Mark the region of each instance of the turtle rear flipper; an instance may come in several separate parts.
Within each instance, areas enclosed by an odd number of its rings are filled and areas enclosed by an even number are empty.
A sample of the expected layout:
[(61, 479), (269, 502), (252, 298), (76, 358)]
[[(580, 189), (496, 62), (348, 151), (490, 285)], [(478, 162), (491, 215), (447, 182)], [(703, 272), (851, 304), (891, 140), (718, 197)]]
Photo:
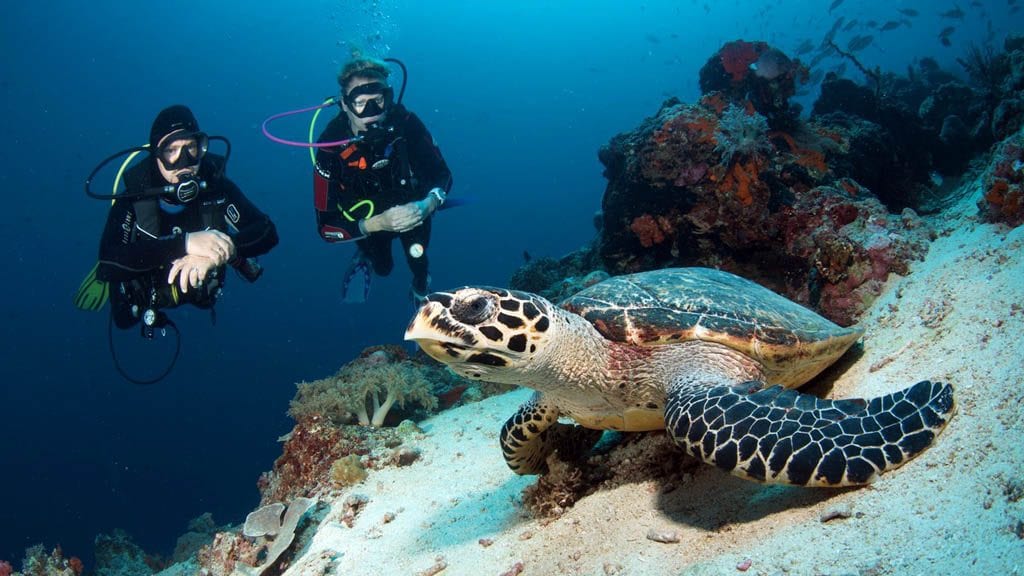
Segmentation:
[(530, 400), (522, 405), (513, 416), (508, 419), (502, 428), (499, 440), (506, 463), (518, 475), (537, 474), (544, 474), (548, 472), (547, 457), (557, 450), (561, 460), (577, 460), (584, 455), (600, 440), (602, 431), (585, 428), (581, 426), (557, 422), (559, 414), (557, 407), (545, 402), (540, 394), (535, 394)]
[(833, 487), (867, 484), (878, 474), (897, 467), (926, 449), (946, 424), (954, 411), (953, 388), (948, 384), (923, 381), (903, 390), (870, 400), (825, 400), (776, 386), (761, 390), (761, 383), (751, 382), (749, 386), (720, 386), (709, 388), (680, 388), (670, 392), (666, 412), (666, 427), (676, 442), (694, 456), (739, 476), (764, 482)]

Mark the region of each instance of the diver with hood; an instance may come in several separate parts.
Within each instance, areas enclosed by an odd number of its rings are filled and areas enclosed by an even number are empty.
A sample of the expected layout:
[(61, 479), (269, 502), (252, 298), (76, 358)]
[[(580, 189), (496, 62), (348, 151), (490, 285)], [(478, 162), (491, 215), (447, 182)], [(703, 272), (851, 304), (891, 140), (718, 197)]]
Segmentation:
[[(91, 197), (113, 199), (101, 239), (94, 283), (108, 285), (114, 325), (125, 330), (143, 321), (143, 334), (152, 339), (152, 330), (170, 324), (162, 310), (185, 304), (212, 310), (227, 278), (225, 272), (230, 265), (252, 283), (263, 271), (254, 257), (267, 253), (279, 242), (275, 226), (224, 173), (231, 146), (224, 137), (211, 137), (202, 132), (190, 108), (177, 104), (161, 111), (152, 124), (148, 146), (149, 156), (124, 171), (124, 193), (101, 197), (90, 192), (88, 179), (85, 188)], [(208, 153), (209, 143), (216, 138), (228, 145), (226, 156)], [(125, 152), (107, 158), (98, 168)]]
[(399, 240), (413, 276), (410, 296), (417, 305), (425, 298), (429, 282), (427, 249), (430, 241), (432, 215), (445, 203), (452, 184), (452, 175), (436, 143), (419, 117), (394, 100), (394, 91), (388, 83), (389, 70), (385, 61), (357, 56), (342, 68), (337, 78), (341, 91), (339, 102), (341, 110), (320, 135), (318, 142), (346, 142), (341, 146), (317, 147), (314, 178), (314, 200), (319, 235), (327, 242), (356, 241), (358, 249), (345, 276), (342, 291), (346, 293), (350, 281), (360, 270), (364, 277), (364, 299), (369, 290), (370, 268), (379, 276), (387, 276), (393, 268), (392, 245), (395, 238)]

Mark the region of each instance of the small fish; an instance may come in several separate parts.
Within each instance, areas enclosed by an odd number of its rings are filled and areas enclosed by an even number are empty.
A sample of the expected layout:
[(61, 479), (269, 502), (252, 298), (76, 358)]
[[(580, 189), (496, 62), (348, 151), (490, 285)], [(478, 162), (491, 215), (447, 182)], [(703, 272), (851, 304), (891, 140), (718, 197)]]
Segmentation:
[(964, 20), (965, 13), (957, 5), (955, 8), (942, 13), (939, 15), (943, 18), (946, 18)]
[(939, 38), (944, 38), (949, 36), (955, 32), (956, 28), (952, 26), (951, 26), (944, 28), (939, 34)]
[(899, 28), (901, 25), (901, 23), (897, 21), (887, 21), (880, 29), (881, 33), (882, 32), (893, 30)]
[(1015, 5), (1010, 8), (1009, 13), (1010, 15), (1017, 14), (1020, 10), (1020, 6)]
[(822, 51), (818, 53), (813, 57), (808, 65), (809, 67), (813, 68), (819, 63), (826, 58), (831, 55), (831, 49), (826, 51)]
[(848, 31), (855, 27), (859, 22), (857, 19), (852, 19), (843, 29), (843, 31)]
[(842, 4), (844, 0), (833, 0), (829, 8), (829, 13), (831, 13), (834, 9), (838, 7)]
[(827, 48), (834, 39), (840, 28), (845, 20), (843, 17), (839, 17), (833, 25), (829, 32), (825, 36), (821, 42), (820, 47)]
[(951, 47), (951, 42), (948, 36), (941, 36), (940, 38), (940, 42), (943, 46), (947, 47)]
[(645, 39), (651, 44), (654, 45), (659, 45), (660, 43), (660, 39), (655, 35), (649, 33), (645, 35)]
[(850, 40), (847, 46), (847, 50), (850, 52), (856, 52), (865, 48), (871, 44), (873, 40), (873, 35), (865, 35), (863, 36), (857, 36)]
[(774, 48), (770, 48), (760, 55), (757, 61), (751, 64), (750, 68), (756, 76), (770, 81), (790, 72), (794, 67), (793, 63), (784, 53), (779, 50)]
[(843, 17), (839, 17), (834, 23), (827, 36), (834, 36), (838, 32), (840, 28), (843, 24), (846, 18)]
[(806, 54), (810, 52), (814, 49), (814, 44), (810, 39), (806, 39), (796, 48), (795, 53), (798, 56)]
[(524, 250), (522, 253), (522, 256), (525, 263), (527, 263), (531, 262), (532, 258), (532, 257), (528, 251)]
[(902, 9), (898, 10), (899, 12), (900, 13), (906, 16), (911, 17), (915, 17), (919, 15), (918, 11), (914, 9), (906, 8), (908, 9)]

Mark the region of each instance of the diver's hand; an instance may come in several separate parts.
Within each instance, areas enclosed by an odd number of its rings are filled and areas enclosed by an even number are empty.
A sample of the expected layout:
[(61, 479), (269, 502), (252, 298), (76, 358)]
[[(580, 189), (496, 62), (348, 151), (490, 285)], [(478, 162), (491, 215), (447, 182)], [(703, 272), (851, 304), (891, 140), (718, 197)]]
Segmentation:
[(194, 255), (187, 255), (173, 261), (166, 281), (172, 285), (178, 281), (182, 293), (187, 293), (190, 287), (200, 287), (205, 281), (210, 272), (219, 266), (213, 259)]
[(374, 233), (383, 231), (401, 233), (416, 227), (422, 223), (423, 217), (414, 202), (393, 207), (381, 213), (363, 221), (363, 230), (368, 233)]
[(216, 230), (209, 230), (189, 233), (186, 234), (186, 255), (191, 256), (196, 256), (211, 259), (216, 267), (226, 264), (235, 255), (235, 248), (231, 239), (227, 234)]
[(442, 205), (446, 195), (444, 191), (440, 188), (433, 188), (422, 200), (412, 203), (419, 213), (420, 217), (417, 225), (434, 213)]

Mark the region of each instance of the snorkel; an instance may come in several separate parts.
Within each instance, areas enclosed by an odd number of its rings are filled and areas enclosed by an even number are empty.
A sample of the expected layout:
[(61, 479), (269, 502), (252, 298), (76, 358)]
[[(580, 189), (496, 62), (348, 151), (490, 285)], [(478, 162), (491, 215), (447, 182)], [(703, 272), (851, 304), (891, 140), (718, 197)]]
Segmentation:
[[(315, 126), (321, 111), (329, 106), (340, 105), (340, 98), (336, 96), (325, 98), (322, 104), (275, 114), (265, 119), (261, 127), (262, 133), (270, 140), (280, 144), (297, 147), (308, 148), (312, 163), (316, 164), (315, 150), (321, 148), (345, 147), (352, 143), (362, 141), (366, 136), (355, 136), (343, 140), (324, 142), (314, 142)], [(309, 125), (308, 134), (308, 141), (300, 141), (284, 139), (274, 135), (270, 132), (268, 127), (270, 123), (281, 118), (303, 114), (315, 111)], [(384, 61), (396, 64), (402, 71), (402, 82), (395, 105), (401, 105), (408, 79), (407, 68), (401, 61), (395, 58), (385, 58)]]

